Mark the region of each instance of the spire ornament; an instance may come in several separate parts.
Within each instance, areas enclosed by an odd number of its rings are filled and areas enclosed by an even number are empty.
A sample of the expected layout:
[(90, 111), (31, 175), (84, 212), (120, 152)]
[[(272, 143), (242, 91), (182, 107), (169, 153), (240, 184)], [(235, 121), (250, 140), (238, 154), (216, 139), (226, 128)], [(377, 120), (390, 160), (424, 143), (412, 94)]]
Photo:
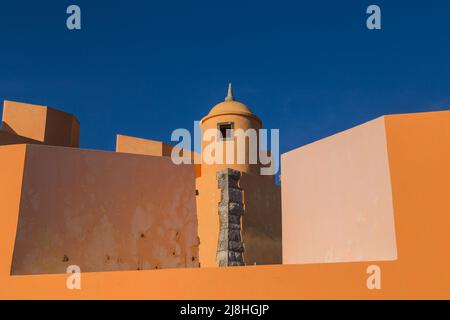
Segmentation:
[(225, 101), (233, 101), (235, 100), (233, 94), (232, 84), (230, 83), (229, 82), (227, 97), (226, 95)]

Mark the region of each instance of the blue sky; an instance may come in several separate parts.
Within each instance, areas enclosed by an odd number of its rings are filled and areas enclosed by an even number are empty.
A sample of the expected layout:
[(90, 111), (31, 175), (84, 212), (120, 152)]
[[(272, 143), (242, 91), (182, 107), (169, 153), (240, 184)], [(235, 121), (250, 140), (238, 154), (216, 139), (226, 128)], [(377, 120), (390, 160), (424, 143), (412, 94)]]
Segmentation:
[[(0, 5), (0, 99), (47, 105), (72, 113), (81, 121), (81, 147), (113, 150), (117, 133), (165, 141), (169, 141), (172, 130), (179, 128), (193, 129), (193, 121), (201, 119), (213, 105), (223, 100), (228, 82), (233, 82), (237, 99), (247, 104), (262, 120), (266, 128), (280, 128), (280, 149), (284, 152), (385, 114), (440, 110), (450, 105), (450, 1), (298, 1), (214, 1), (136, 1), (61, 0), (57, 1), (3, 1)], [(365, 27), (366, 9), (369, 4), (378, 4), (382, 10), (382, 31), (370, 31)], [(66, 7), (71, 4), (80, 5), (82, 12), (82, 31), (69, 31), (66, 27)]]

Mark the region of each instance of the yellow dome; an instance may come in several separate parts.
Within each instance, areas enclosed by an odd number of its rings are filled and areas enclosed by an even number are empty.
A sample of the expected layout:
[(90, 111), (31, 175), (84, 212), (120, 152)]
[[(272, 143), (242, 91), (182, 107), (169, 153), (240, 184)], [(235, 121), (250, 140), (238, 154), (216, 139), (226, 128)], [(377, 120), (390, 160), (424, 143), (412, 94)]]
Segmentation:
[(221, 115), (230, 115), (228, 114), (247, 116), (254, 118), (261, 124), (261, 120), (244, 104), (235, 100), (233, 95), (232, 86), (230, 82), (228, 89), (228, 94), (224, 101), (214, 106), (210, 111), (207, 116), (204, 117), (201, 122), (213, 117)]

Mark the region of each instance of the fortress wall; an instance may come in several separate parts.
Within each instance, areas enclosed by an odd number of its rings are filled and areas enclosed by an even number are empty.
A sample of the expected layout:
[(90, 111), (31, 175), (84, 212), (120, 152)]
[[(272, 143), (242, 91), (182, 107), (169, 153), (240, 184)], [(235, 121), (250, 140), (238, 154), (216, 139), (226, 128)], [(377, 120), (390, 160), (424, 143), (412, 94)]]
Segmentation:
[(282, 264), (282, 244), (281, 207), (281, 195), (280, 186), (276, 185), (272, 176), (261, 176), (243, 172), (240, 181), (240, 185), (243, 190), (244, 196), (244, 200), (245, 212), (242, 218), (243, 238), (244, 248), (245, 246), (244, 260), (247, 265)]
[(46, 114), (46, 108), (42, 106), (28, 104), (10, 101), (4, 101), (3, 106), (3, 111), (2, 120), (4, 129), (11, 133), (41, 142), (44, 142), (45, 138)]
[(137, 154), (155, 156), (170, 156), (170, 151), (167, 155), (167, 150), (169, 146), (163, 143), (163, 142), (146, 139), (139, 138), (123, 135), (117, 135), (116, 140), (116, 152)]
[(0, 128), (0, 145), (4, 145), (23, 144), (27, 143), (32, 144), (41, 144), (41, 142), (24, 137), (15, 134), (9, 133), (11, 132), (6, 131), (2, 128), (1, 130)]
[(73, 115), (51, 108), (44, 106), (8, 101), (4, 101), (2, 124), (2, 130), (12, 134), (33, 140), (48, 145), (71, 147), (79, 147), (79, 139), (80, 123)]
[(27, 150), (19, 217), (12, 269), (13, 275), (56, 273), (64, 273), (68, 265), (78, 265), (83, 272), (193, 267), (198, 267), (198, 247), (194, 169), (191, 165), (176, 166), (167, 158), (34, 145), (28, 145)]
[(20, 203), (24, 167), (25, 161), (26, 145), (12, 145), (10, 146), (0, 146), (0, 215), (1, 219), (0, 226), (0, 273), (3, 275), (9, 275), (11, 270), (11, 264), (16, 233)]
[(385, 131), (384, 118), (380, 118), (289, 152), (282, 155), (282, 175), (283, 263), (290, 264), (392, 260), (397, 259), (397, 254), (390, 175)]

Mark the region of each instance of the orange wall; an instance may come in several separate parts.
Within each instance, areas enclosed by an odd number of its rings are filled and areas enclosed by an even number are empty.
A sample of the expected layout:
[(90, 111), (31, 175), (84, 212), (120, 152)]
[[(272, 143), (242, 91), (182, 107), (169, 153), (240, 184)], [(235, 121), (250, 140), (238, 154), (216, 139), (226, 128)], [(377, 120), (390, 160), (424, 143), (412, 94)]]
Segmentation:
[[(13, 222), (17, 220), (17, 203), (20, 187), (20, 145), (2, 148), (16, 148), (15, 155), (10, 154), (6, 158), (0, 147), (1, 162), (11, 165), (9, 170), (0, 170), (0, 181), (8, 181), (8, 187), (3, 186), (0, 195), (4, 201), (0, 201), (0, 212), (4, 212), (4, 220), (9, 222), (0, 224), (0, 245), (2, 249), (0, 265), (0, 298), (22, 298), (97, 299), (101, 298), (150, 299), (399, 299), (403, 298), (424, 299), (450, 299), (450, 261), (449, 248), (450, 204), (448, 193), (450, 186), (450, 112), (437, 112), (435, 113), (386, 116), (385, 121), (395, 219), (398, 259), (393, 261), (238, 267), (224, 268), (178, 269), (165, 270), (88, 273), (82, 275), (82, 290), (67, 290), (65, 286), (66, 275), (20, 276), (9, 276), (10, 257), (16, 227)], [(366, 286), (366, 269), (371, 263), (381, 267), (381, 290), (368, 290)]]
[[(239, 184), (245, 193), (243, 199), (245, 212), (242, 218), (242, 237), (245, 250), (244, 255), (245, 263), (249, 265), (258, 264), (270, 264), (281, 263), (281, 196), (280, 187), (275, 184), (272, 176), (261, 176), (241, 171), (242, 175)], [(220, 200), (220, 191), (216, 177), (213, 173), (212, 166), (202, 165), (202, 177), (196, 180), (196, 185), (199, 192), (197, 199), (200, 246), (200, 261), (202, 267), (217, 267), (216, 255), (219, 232), (219, 223), (218, 204)]]
[[(245, 256), (247, 264), (268, 264), (281, 263), (281, 223), (280, 188), (275, 185), (273, 176), (268, 177), (251, 174), (246, 174), (242, 179), (242, 185), (244, 189), (246, 214), (243, 219), (243, 237), (246, 250)], [(200, 242), (200, 263), (202, 267), (213, 267), (217, 266), (216, 256), (219, 230), (218, 203), (220, 199), (220, 192), (217, 185), (216, 170), (227, 167), (239, 168), (245, 170), (249, 169), (249, 165), (215, 165), (199, 164), (195, 166), (196, 178), (196, 187), (198, 191), (197, 204), (198, 227)], [(162, 142), (121, 135), (117, 135), (116, 150), (118, 152), (170, 157), (173, 147)], [(217, 116), (206, 121), (206, 127), (216, 129), (215, 121), (234, 121), (237, 129), (243, 125), (246, 129), (249, 125), (260, 126), (253, 118), (241, 117), (226, 115), (228, 116)], [(258, 170), (259, 166), (254, 164), (252, 171)], [(193, 157), (199, 156), (193, 152)]]
[(219, 235), (219, 219), (218, 204), (220, 200), (220, 191), (215, 176), (207, 173), (204, 166), (202, 166), (202, 176), (196, 179), (196, 186), (198, 193), (196, 199), (198, 223), (198, 232), (200, 240), (199, 251), (200, 267), (218, 267), (218, 264), (216, 260), (217, 246)]
[(47, 115), (46, 122), (46, 127), (44, 143), (50, 145), (70, 147), (78, 148), (79, 146), (80, 123), (74, 116), (58, 110), (47, 107), (46, 110)]
[(76, 264), (85, 272), (94, 271), (131, 270), (182, 267), (198, 267), (198, 246), (194, 175), (193, 165), (175, 165), (167, 158), (34, 145), (28, 145), (27, 149), (19, 218), (12, 270), (13, 275), (52, 273), (64, 273), (69, 265)]
[[(450, 267), (450, 235), (448, 231), (450, 227), (450, 202), (448, 194), (450, 187), (450, 111), (394, 115), (382, 117), (385, 127), (395, 224), (395, 234), (398, 259), (390, 263), (380, 262), (374, 263), (382, 267), (383, 288), (380, 292), (382, 298), (450, 298), (450, 277), (448, 271)], [(336, 292), (336, 297), (343, 297), (355, 292), (356, 288), (349, 287)], [(319, 286), (328, 286), (325, 282)], [(350, 269), (351, 264), (344, 264)], [(355, 203), (350, 200), (349, 204)]]
[(190, 151), (177, 148), (169, 144), (159, 141), (152, 140), (122, 135), (117, 135), (116, 142), (116, 152), (136, 154), (146, 155), (153, 156), (160, 156), (171, 157), (173, 149), (176, 153), (176, 157), (177, 156), (183, 157), (185, 152), (190, 155), (191, 163), (194, 163), (195, 177), (199, 177), (201, 173), (200, 155), (194, 151)]
[(244, 256), (246, 265), (282, 264), (282, 243), (281, 208), (281, 192), (280, 187), (275, 184), (273, 176), (265, 176), (255, 175), (248, 173), (243, 173), (240, 182), (240, 186), (244, 191), (244, 199), (245, 213), (242, 218), (242, 236), (245, 249)]
[(403, 290), (413, 296), (432, 294), (433, 296), (450, 298), (450, 222), (450, 111), (385, 116), (388, 147), (393, 192), (396, 232), (399, 260), (399, 280)]
[(24, 143), (37, 144), (41, 144), (41, 142), (17, 135), (9, 132), (3, 129), (0, 129), (0, 145), (5, 145), (20, 144)]
[[(219, 228), (218, 204), (220, 200), (220, 193), (216, 176), (217, 172), (228, 167), (244, 173), (248, 173), (255, 178), (253, 182), (249, 177), (243, 178), (241, 186), (244, 190), (244, 205), (246, 212), (242, 222), (244, 247), (248, 248), (247, 255), (244, 251), (245, 263), (254, 264), (273, 263), (280, 262), (279, 244), (280, 230), (276, 231), (277, 227), (276, 223), (280, 218), (280, 209), (273, 211), (279, 203), (269, 204), (268, 199), (278, 191), (274, 183), (273, 177), (260, 177), (260, 164), (250, 164), (248, 158), (249, 143), (247, 138), (245, 144), (246, 163), (240, 164), (237, 160), (237, 150), (239, 146), (235, 136), (233, 141), (223, 142), (223, 164), (209, 164), (205, 163), (205, 149), (215, 141), (202, 141), (202, 156), (201, 175), (197, 179), (196, 184), (199, 193), (197, 197), (200, 245), (200, 259), (202, 267), (218, 267), (216, 259)], [(202, 120), (201, 128), (203, 136), (207, 130), (216, 130), (218, 123), (227, 122), (234, 122), (234, 130), (239, 129), (245, 130), (252, 128), (257, 130), (261, 128), (261, 123), (254, 116), (231, 114), (207, 116)], [(234, 148), (234, 157), (232, 163), (226, 163), (226, 146)], [(271, 236), (274, 241), (268, 241)], [(258, 252), (257, 248), (263, 249)], [(245, 197), (247, 193), (248, 202)], [(272, 222), (276, 224), (271, 226)]]
[(167, 145), (163, 142), (151, 140), (122, 135), (117, 135), (116, 142), (116, 152), (129, 153), (146, 155), (157, 156), (170, 156), (171, 146)]
[[(297, 266), (293, 265), (257, 266), (218, 268), (170, 269), (151, 271), (127, 271), (92, 273), (81, 274), (81, 290), (66, 290), (66, 275), (14, 276), (1, 276), (0, 281), (0, 298), (5, 299), (208, 299), (222, 299), (226, 300), (247, 299), (343, 299), (369, 299), (398, 298), (406, 295), (396, 289), (399, 280), (395, 280), (396, 268), (392, 263), (382, 263), (383, 278), (386, 288), (380, 291), (371, 291), (366, 288), (366, 269), (369, 263), (353, 263), (349, 264), (307, 265)], [(416, 293), (416, 297), (427, 297), (428, 291)]]
[(369, 122), (286, 153), (282, 155), (282, 174), (283, 240), (283, 264), (310, 263), (392, 260), (397, 258), (391, 186), (385, 130), (384, 119), (379, 118)]
[(67, 113), (44, 106), (8, 101), (4, 101), (2, 124), (2, 129), (10, 133), (40, 142), (49, 145), (72, 147), (79, 147), (79, 131), (80, 123), (75, 117)]

